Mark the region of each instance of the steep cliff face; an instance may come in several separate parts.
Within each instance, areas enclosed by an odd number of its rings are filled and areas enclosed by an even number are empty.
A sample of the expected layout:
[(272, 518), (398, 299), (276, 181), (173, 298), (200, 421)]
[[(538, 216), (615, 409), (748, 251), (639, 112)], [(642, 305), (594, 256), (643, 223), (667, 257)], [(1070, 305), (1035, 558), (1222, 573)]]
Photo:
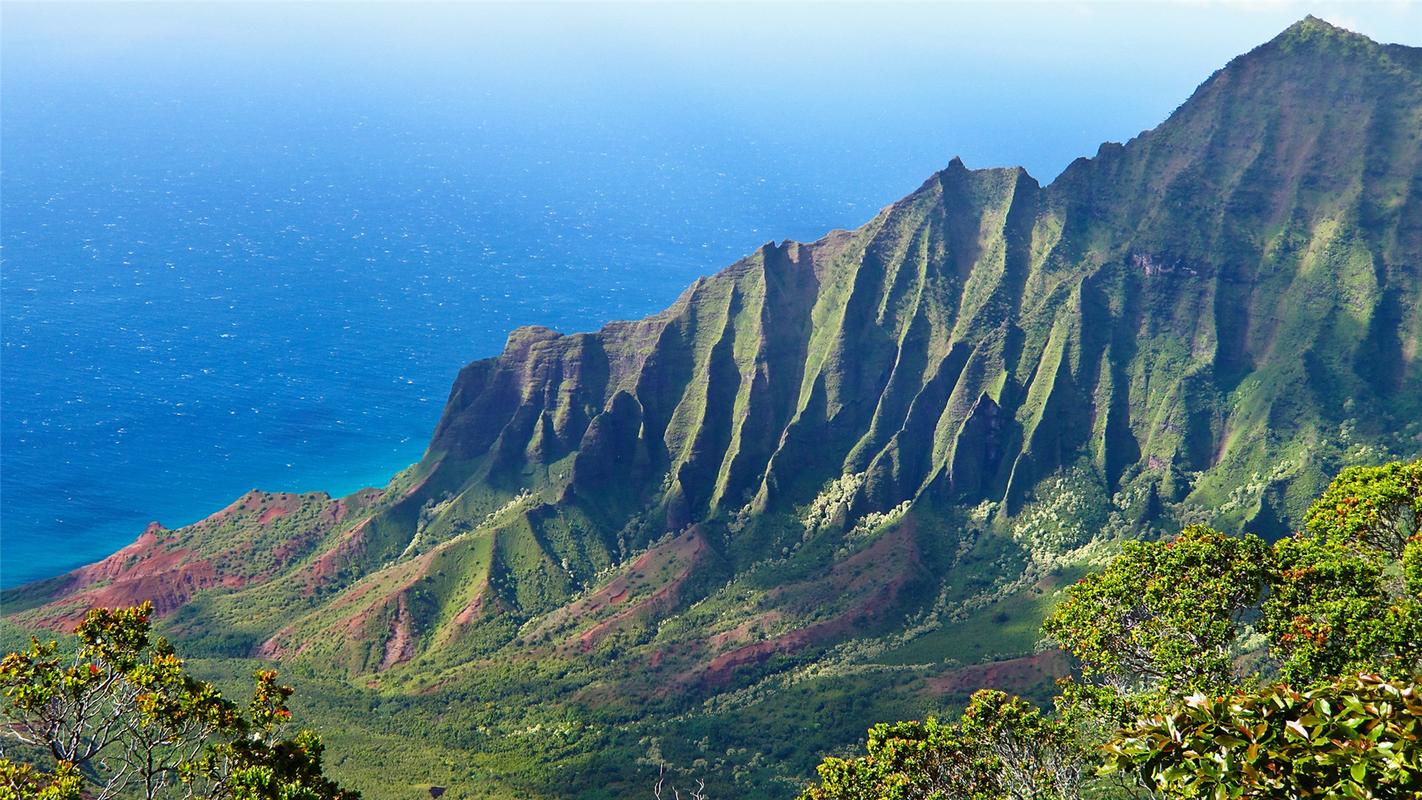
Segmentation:
[(565, 486), (559, 502), (602, 505), (610, 482), (658, 505), (671, 528), (750, 505), (762, 512), (809, 500), (827, 480), (846, 473), (872, 471), (872, 503), (893, 505), (914, 496), (945, 470), (970, 406), (983, 392), (995, 397), (1005, 392), (1006, 348), (1020, 348), (1019, 317), (1042, 189), (1021, 170), (970, 171), (957, 161), (856, 232), (838, 232), (812, 244), (771, 244), (720, 274), (697, 282), (666, 312), (641, 322), (612, 324), (596, 334), (563, 337), (537, 328), (517, 331), (502, 357), (472, 365), (458, 378), (430, 452), (461, 464), (478, 459), (481, 480), (501, 486)]
[[(1038, 596), (1062, 580), (1060, 568), (1098, 545), (1195, 521), (1279, 535), (1298, 521), (1301, 507), (1342, 464), (1419, 454), (1422, 440), (1422, 50), (1378, 44), (1309, 18), (1215, 74), (1160, 127), (1073, 164), (1046, 188), (1020, 169), (969, 170), (958, 160), (855, 231), (834, 231), (815, 243), (771, 243), (720, 273), (697, 281), (664, 313), (571, 336), (536, 327), (513, 331), (502, 354), (462, 369), (425, 458), (381, 492), (346, 501), (302, 500), (302, 526), (260, 515), (173, 532), (163, 571), (145, 550), (136, 560), (150, 586), (171, 572), (187, 582), (167, 606), (172, 630), (200, 650), (327, 664), (387, 687), (496, 686), (509, 697), (521, 691), (502, 663), (576, 663), (536, 689), (549, 702), (670, 710), (860, 640), (883, 665), (1021, 655), (1021, 642), (981, 646), (964, 640), (963, 621), (1020, 591), (1026, 630)], [(118, 563), (8, 596), (21, 621), (52, 622), (125, 579)], [(283, 556), (229, 580), (208, 573), (277, 535)]]
[(855, 232), (837, 232), (813, 244), (772, 244), (716, 276), (699, 281), (660, 316), (567, 338), (544, 330), (516, 331), (502, 357), (470, 366), (459, 377), (431, 450), (501, 487), (560, 487), (559, 503), (592, 506), (614, 518), (651, 502), (670, 529), (747, 506), (760, 513), (807, 503), (834, 477), (863, 473), (851, 513), (880, 512), (930, 491), (968, 503), (996, 499), (1013, 513), (1045, 476), (1080, 462), (1109, 494), (1129, 486), (1179, 504), (1187, 515), (1218, 505), (1246, 474), (1277, 472), (1263, 492), (1222, 511), (1221, 525), (1261, 524), (1277, 534), (1335, 463), (1319, 456), (1324, 443), (1344, 444), (1340, 427), (1365, 444), (1399, 430), (1418, 413), (1419, 265), (1422, 243), (1419, 55), (1308, 20), (1217, 73), (1161, 127), (1074, 164), (1045, 190), (1021, 170), (968, 170), (958, 161)]

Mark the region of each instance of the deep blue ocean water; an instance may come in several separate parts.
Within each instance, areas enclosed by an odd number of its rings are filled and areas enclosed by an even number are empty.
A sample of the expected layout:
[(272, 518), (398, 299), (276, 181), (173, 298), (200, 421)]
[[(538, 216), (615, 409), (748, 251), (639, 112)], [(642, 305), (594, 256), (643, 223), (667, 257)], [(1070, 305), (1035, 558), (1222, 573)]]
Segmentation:
[[(419, 457), (458, 367), (497, 352), (511, 328), (532, 322), (571, 332), (661, 309), (695, 277), (721, 268), (769, 239), (815, 239), (831, 228), (857, 226), (961, 153), (971, 167), (1023, 163), (1043, 181), (1104, 139), (1121, 140), (1158, 121), (1228, 56), (1270, 36), (1290, 20), (1258, 19), (1205, 48), (1136, 39), (1153, 57), (1140, 65), (1091, 19), (1025, 23), (1015, 12), (961, 26), (961, 10), (899, 9), (902, 19), (842, 8), (807, 30), (791, 7), (767, 22), (704, 9), (670, 21), (641, 10), (562, 7), (525, 12), (468, 7), (437, 23), (367, 6), (314, 5), (289, 20), (282, 5), (6, 6), (0, 117), (0, 585), (11, 586), (98, 559), (132, 540), (151, 519), (173, 528), (200, 519), (248, 489), (348, 491), (382, 482)], [(1063, 44), (1064, 26), (1096, 49)]]
[(116, 130), (111, 120), (136, 113), (129, 96), (120, 110), (92, 98), (37, 98), (21, 124), (6, 117), (3, 212), (3, 414), (3, 580), (8, 586), (98, 559), (135, 537), (150, 519), (172, 527), (200, 519), (249, 488), (345, 492), (382, 482), (420, 455), (457, 369), (470, 359), (496, 354), (511, 328), (534, 322), (567, 331), (596, 328), (610, 319), (642, 316), (664, 306), (698, 275), (717, 270), (770, 238), (815, 238), (831, 227), (857, 225), (916, 181), (870, 180), (871, 167), (823, 171), (812, 161), (789, 167), (748, 137), (731, 135), (716, 149), (664, 133), (634, 137), (590, 123), (576, 131), (481, 130), (472, 121), (391, 119), (343, 108), (276, 121), (266, 108), (235, 105), (193, 118), (183, 102), (143, 97), (143, 126)]

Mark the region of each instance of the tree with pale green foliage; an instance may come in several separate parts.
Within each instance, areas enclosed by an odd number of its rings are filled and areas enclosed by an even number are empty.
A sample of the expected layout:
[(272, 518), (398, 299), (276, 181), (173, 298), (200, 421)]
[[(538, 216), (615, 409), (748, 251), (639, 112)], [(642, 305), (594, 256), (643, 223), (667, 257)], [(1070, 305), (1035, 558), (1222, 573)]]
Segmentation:
[(820, 783), (805, 790), (800, 800), (998, 800), (1059, 799), (1078, 798), (1085, 765), (1074, 729), (1047, 716), (1022, 699), (989, 689), (976, 692), (958, 723), (944, 724), (935, 719), (879, 725), (870, 730), (866, 755), (850, 759), (827, 758), (818, 769)]
[(1066, 597), (1049, 615), (1042, 630), (1077, 659), (1084, 679), (1124, 695), (1215, 690), (1229, 685), (1237, 678), (1232, 659), (1242, 616), (1257, 603), (1266, 580), (1267, 545), (1255, 536), (1232, 537), (1202, 526), (1191, 526), (1169, 542), (1126, 542), (1121, 553), (1104, 570), (1087, 576), (1066, 590)]
[(0, 717), (11, 738), (28, 747), (27, 755), (54, 762), (49, 772), (0, 757), (0, 776), (15, 796), (67, 800), (82, 795), (93, 800), (126, 797), (225, 800), (357, 800), (358, 795), (342, 789), (321, 772), (322, 744), (313, 732), (302, 730), (288, 736), (290, 687), (279, 685), (275, 671), (258, 671), (253, 698), (245, 709), (223, 698), (216, 688), (191, 676), (166, 640), (151, 635), (151, 603), (134, 608), (90, 610), (75, 631), (77, 646), (72, 656), (61, 651), (59, 643), (33, 640), (28, 650), (9, 654), (0, 663)]
[(1407, 462), (1394, 462), (1378, 466), (1357, 466), (1343, 470), (1307, 512), (1305, 517), (1308, 532), (1317, 537), (1356, 544), (1367, 550), (1378, 552), (1394, 561), (1400, 560), (1409, 542), (1417, 535), (1422, 524), (1422, 460)]

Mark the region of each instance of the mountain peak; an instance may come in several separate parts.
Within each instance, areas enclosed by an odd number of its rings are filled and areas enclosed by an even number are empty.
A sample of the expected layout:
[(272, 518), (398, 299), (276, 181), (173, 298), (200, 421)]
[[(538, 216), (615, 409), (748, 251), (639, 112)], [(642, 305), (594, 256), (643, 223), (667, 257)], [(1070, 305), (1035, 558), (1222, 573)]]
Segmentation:
[(1315, 15), (1309, 14), (1285, 30), (1285, 34), (1292, 33), (1322, 34), (1326, 35), (1342, 33), (1346, 34), (1351, 32), (1344, 28), (1333, 24)]
[(1366, 36), (1329, 22), (1313, 15), (1308, 15), (1284, 30), (1269, 44), (1281, 46), (1286, 52), (1301, 48), (1321, 47), (1338, 44), (1351, 45), (1375, 45), (1375, 42)]

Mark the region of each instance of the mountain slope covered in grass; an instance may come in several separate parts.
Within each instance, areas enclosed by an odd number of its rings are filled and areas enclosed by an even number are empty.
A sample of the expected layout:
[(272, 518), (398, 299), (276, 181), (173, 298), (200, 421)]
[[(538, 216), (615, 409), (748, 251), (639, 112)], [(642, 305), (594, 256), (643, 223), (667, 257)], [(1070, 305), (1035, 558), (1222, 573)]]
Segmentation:
[(316, 713), (340, 722), (330, 747), (385, 754), (333, 766), (371, 797), (394, 797), (419, 782), (449, 786), (453, 796), (621, 797), (638, 792), (658, 759), (709, 770), (725, 796), (787, 796), (825, 749), (853, 743), (869, 722), (944, 709), (983, 684), (1033, 693), (1068, 667), (1058, 654), (1034, 652), (1037, 626), (1056, 589), (1123, 538), (1150, 537), (1191, 522), (1281, 536), (1341, 465), (1417, 456), (1422, 435), (1422, 50), (1373, 42), (1310, 17), (1216, 72), (1161, 126), (1074, 163), (1047, 187), (1022, 170), (949, 166), (855, 231), (834, 231), (814, 243), (775, 242), (692, 286), (662, 314), (584, 334), (517, 329), (501, 356), (472, 363), (459, 373), (426, 456), (383, 488), (347, 497), (252, 493), (202, 523), (172, 532), (154, 526), (136, 544), (99, 564), (4, 595), (9, 624), (62, 626), (90, 605), (154, 599), (168, 632), (219, 672), (274, 659), (318, 686)]

